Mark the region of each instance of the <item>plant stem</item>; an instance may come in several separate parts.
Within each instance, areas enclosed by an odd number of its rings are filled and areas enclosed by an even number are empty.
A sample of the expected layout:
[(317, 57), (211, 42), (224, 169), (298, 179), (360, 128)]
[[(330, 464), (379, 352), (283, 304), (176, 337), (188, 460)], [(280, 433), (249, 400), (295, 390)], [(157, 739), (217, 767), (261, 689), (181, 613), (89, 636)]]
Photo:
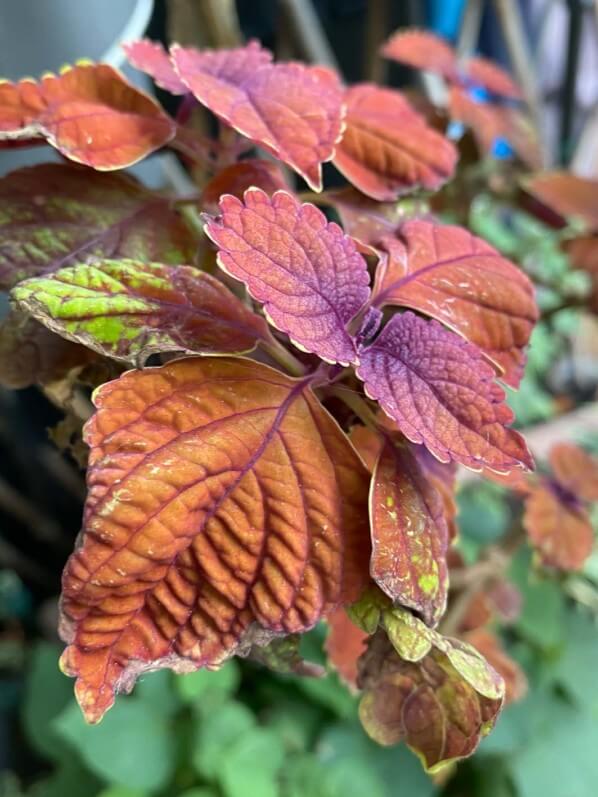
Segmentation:
[(292, 375), (300, 377), (306, 374), (306, 367), (289, 351), (278, 341), (273, 336), (269, 340), (260, 341), (262, 348), (273, 360), (284, 368)]
[(379, 425), (376, 416), (363, 399), (358, 393), (341, 385), (334, 385), (326, 388), (327, 395), (334, 396), (343, 401), (360, 419), (364, 424), (375, 431), (378, 431)]
[(198, 211), (196, 205), (188, 204), (179, 205), (180, 212), (191, 231), (196, 234), (198, 238), (204, 238), (204, 224)]

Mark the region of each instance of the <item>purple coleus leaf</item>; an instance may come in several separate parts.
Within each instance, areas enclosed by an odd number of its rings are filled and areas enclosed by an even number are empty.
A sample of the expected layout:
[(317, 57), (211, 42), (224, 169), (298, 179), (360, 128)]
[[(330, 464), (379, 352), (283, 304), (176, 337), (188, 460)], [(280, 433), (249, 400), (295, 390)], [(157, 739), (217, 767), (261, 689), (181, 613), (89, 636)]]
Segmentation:
[(357, 361), (356, 343), (347, 326), (363, 307), (370, 294), (367, 267), (353, 240), (336, 224), (327, 222), (325, 215), (313, 205), (300, 203), (288, 193), (279, 190), (271, 197), (259, 189), (252, 188), (245, 192), (243, 202), (228, 194), (220, 199), (220, 219), (207, 221), (206, 232), (219, 248), (219, 264), (229, 274), (243, 281), (254, 298), (263, 303), (265, 313), (272, 324), (287, 334), (300, 349), (316, 354), (327, 362), (348, 365)]
[(513, 413), (504, 402), (505, 394), (502, 388), (494, 382), (494, 374), (479, 350), (436, 322), (423, 319), (408, 311), (392, 318), (372, 345), (361, 349), (357, 374), (364, 381), (367, 394), (378, 401), (388, 416), (395, 420), (403, 433), (414, 443), (423, 443), (441, 462), (455, 461), (475, 470), (485, 467), (500, 473), (508, 472), (513, 468), (533, 468), (532, 458), (521, 435), (507, 426), (513, 421)]

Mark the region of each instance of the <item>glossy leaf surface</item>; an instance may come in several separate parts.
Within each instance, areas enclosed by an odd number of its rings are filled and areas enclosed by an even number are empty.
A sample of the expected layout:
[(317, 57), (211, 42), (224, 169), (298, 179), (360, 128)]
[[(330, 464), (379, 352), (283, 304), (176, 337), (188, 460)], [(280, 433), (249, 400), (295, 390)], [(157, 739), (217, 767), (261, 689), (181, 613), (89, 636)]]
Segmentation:
[(416, 112), (400, 92), (365, 83), (351, 87), (346, 93), (347, 113), (346, 128), (341, 141), (337, 147), (334, 164), (352, 184), (368, 196), (381, 201), (394, 200), (402, 194), (420, 188), (431, 190), (437, 189), (452, 176), (457, 160), (457, 152), (453, 144), (427, 124), (422, 116)]
[(220, 204), (221, 217), (207, 223), (206, 232), (219, 249), (219, 264), (229, 274), (243, 281), (254, 298), (263, 303), (266, 315), (275, 327), (286, 333), (299, 348), (316, 354), (328, 362), (351, 363), (356, 361), (355, 342), (346, 327), (369, 297), (369, 278), (365, 261), (357, 250), (354, 242), (335, 223), (328, 223), (323, 213), (312, 204), (301, 204), (290, 194), (280, 191), (270, 198), (258, 188), (247, 191), (243, 202), (231, 196), (223, 197)]
[(251, 350), (259, 340), (268, 338), (267, 325), (216, 279), (191, 267), (175, 266), (122, 259), (81, 263), (60, 270), (46, 277), (40, 276), (19, 283), (11, 294), (21, 307), (55, 332), (108, 356), (140, 365), (153, 353), (176, 351), (186, 353), (238, 353)]
[(480, 348), (502, 371), (504, 381), (513, 386), (519, 385), (525, 362), (525, 349), (538, 316), (532, 284), (524, 273), (484, 241), (460, 227), (413, 219), (402, 225), (396, 238), (384, 238), (383, 243), (387, 253), (379, 265), (375, 285), (375, 305), (390, 304), (409, 307), (436, 318)]
[(427, 31), (415, 29), (403, 29), (392, 35), (381, 50), (382, 56), (406, 64), (417, 69), (421, 69), (440, 73), (445, 79), (452, 81), (457, 79), (457, 61), (455, 51), (444, 39)]
[(91, 180), (89, 170), (74, 165), (44, 164), (16, 170), (0, 180), (0, 201), (3, 211), (0, 221), (0, 285), (6, 288), (25, 278), (54, 271), (73, 262), (93, 257), (125, 257), (169, 263), (193, 263), (197, 246), (191, 234), (168, 200), (147, 190), (127, 175), (95, 174)]
[(123, 48), (130, 64), (139, 70), (149, 75), (158, 86), (171, 93), (177, 95), (185, 94), (189, 91), (187, 87), (178, 76), (169, 55), (161, 43), (143, 39), (123, 44)]
[(321, 190), (321, 163), (331, 159), (342, 129), (342, 92), (338, 81), (300, 64), (271, 64), (271, 52), (261, 48), (257, 42), (250, 42), (247, 46), (233, 50), (202, 51), (174, 46), (170, 53), (178, 75), (198, 100), (220, 118), (297, 171), (314, 190)]
[(524, 526), (531, 543), (538, 552), (543, 563), (564, 571), (580, 570), (593, 549), (594, 535), (589, 516), (583, 506), (571, 494), (562, 494), (557, 485), (547, 483), (537, 486), (526, 499), (523, 520)]
[(66, 69), (58, 76), (47, 74), (38, 81), (24, 80), (15, 84), (5, 83), (0, 85), (0, 139), (18, 140), (42, 137), (69, 159), (100, 170), (111, 170), (130, 166), (167, 143), (175, 134), (175, 124), (151, 97), (129, 84), (119, 72), (107, 64), (80, 64)]
[(218, 666), (226, 657), (277, 636), (305, 631), (342, 602), (355, 600), (364, 584), (369, 544), (365, 519), (367, 475), (342, 432), (312, 395), (307, 382), (294, 380), (255, 362), (228, 358), (197, 358), (176, 361), (160, 368), (132, 371), (96, 391), (97, 413), (86, 426), (86, 439), (91, 448), (83, 535), (64, 572), (61, 633), (69, 645), (62, 658), (63, 671), (77, 678), (76, 695), (88, 720), (97, 722), (114, 701), (114, 692), (129, 690), (141, 671), (165, 667), (187, 672), (202, 666)]
[(494, 382), (494, 374), (477, 349), (434, 321), (428, 321), (409, 312), (393, 317), (372, 345), (361, 350), (357, 373), (364, 382), (367, 394), (378, 401), (388, 416), (395, 420), (403, 434), (415, 443), (423, 444), (442, 462), (455, 461), (475, 470), (487, 467), (498, 472), (505, 472), (515, 468), (532, 468), (532, 459), (520, 434), (508, 428), (513, 419), (513, 413), (504, 402), (504, 390)]
[(360, 667), (360, 684), (364, 690), (359, 712), (361, 721), (367, 733), (380, 744), (391, 745), (404, 741), (421, 759), (426, 769), (433, 772), (450, 762), (471, 755), (481, 740), (492, 728), (502, 704), (501, 689), (481, 690), (472, 684), (447, 656), (438, 649), (434, 649), (418, 662), (403, 661), (382, 635), (376, 635)]
[(448, 581), (446, 555), (448, 532), (441, 495), (427, 478), (407, 442), (387, 436), (373, 471), (370, 495), (370, 518), (372, 542), (371, 577), (394, 602), (412, 609), (422, 616), (428, 624), (435, 625), (443, 614), (446, 604)]

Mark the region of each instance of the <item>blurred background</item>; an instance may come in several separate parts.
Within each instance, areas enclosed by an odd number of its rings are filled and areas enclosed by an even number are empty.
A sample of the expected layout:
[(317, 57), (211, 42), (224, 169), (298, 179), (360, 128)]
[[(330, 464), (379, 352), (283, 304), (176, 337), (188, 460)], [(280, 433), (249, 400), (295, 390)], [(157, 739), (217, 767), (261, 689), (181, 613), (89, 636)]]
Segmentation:
[[(425, 775), (418, 760), (405, 747), (382, 749), (365, 737), (356, 716), (356, 699), (332, 672), (320, 681), (275, 674), (247, 661), (231, 661), (220, 672), (175, 676), (165, 671), (144, 676), (132, 696), (121, 699), (99, 727), (85, 727), (72, 695), (72, 682), (59, 673), (56, 627), (60, 574), (78, 531), (86, 485), (79, 464), (82, 445), (56, 405), (56, 396), (33, 387), (15, 391), (0, 387), (0, 797), (9, 797), (355, 797), (594, 797), (598, 792), (598, 556), (592, 556), (581, 573), (550, 580), (534, 574), (529, 550), (518, 551), (508, 575), (521, 597), (517, 614), (501, 632), (505, 647), (527, 675), (527, 695), (504, 711), (496, 729), (471, 760), (435, 779)], [(566, 169), (579, 176), (598, 180), (598, 3), (584, 0), (215, 0), (0, 0), (0, 76), (10, 79), (39, 74), (83, 57), (118, 65), (135, 84), (154, 90), (144, 76), (127, 66), (119, 43), (142, 37), (199, 46), (230, 46), (254, 36), (281, 58), (335, 66), (347, 83), (368, 80), (422, 93), (442, 105), (439, 79), (381, 59), (377, 49), (397, 27), (425, 27), (449, 39), (462, 54), (480, 53), (507, 67), (521, 87), (539, 142), (537, 169)], [(481, 157), (469, 133), (461, 139), (463, 168), (469, 168), (466, 206), (456, 206), (464, 197), (444, 194), (438, 209), (448, 219), (456, 218), (519, 263), (536, 279), (543, 318), (534, 334), (526, 376), (520, 391), (509, 395), (520, 429), (529, 430), (541, 451), (565, 436), (598, 450), (598, 328), (592, 271), (572, 262), (553, 217), (520, 194), (510, 204), (496, 198), (495, 184), (512, 178), (510, 141), (497, 141), (489, 158)], [(520, 507), (512, 495), (498, 485), (464, 480), (459, 493), (459, 553), (466, 563), (475, 563), (482, 550), (501, 541), (519, 520)], [(146, 183), (183, 193), (194, 186), (183, 164), (172, 154), (156, 154), (132, 170)], [(49, 147), (0, 151), (0, 176), (20, 166), (57, 158)], [(325, 628), (317, 628), (304, 639), (306, 657), (324, 663)], [(330, 167), (325, 179), (330, 187), (343, 181)], [(159, 99), (171, 110), (173, 98), (157, 91)], [(0, 297), (0, 318), (8, 311), (6, 297)]]

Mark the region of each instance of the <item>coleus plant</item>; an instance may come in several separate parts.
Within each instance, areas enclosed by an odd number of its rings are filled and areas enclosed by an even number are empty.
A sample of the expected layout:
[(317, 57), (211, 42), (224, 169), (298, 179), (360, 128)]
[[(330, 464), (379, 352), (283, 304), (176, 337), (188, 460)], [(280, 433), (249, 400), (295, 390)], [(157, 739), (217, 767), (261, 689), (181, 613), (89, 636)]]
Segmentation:
[[(497, 378), (517, 387), (537, 312), (532, 284), (517, 267), (465, 229), (442, 224), (424, 210), (402, 218), (398, 198), (408, 192), (437, 189), (454, 174), (458, 151), (396, 91), (367, 84), (346, 88), (330, 69), (272, 62), (272, 55), (255, 42), (233, 50), (204, 51), (143, 41), (125, 46), (130, 61), (182, 101), (176, 120), (109, 66), (81, 63), (55, 76), (0, 85), (0, 138), (6, 147), (48, 142), (69, 161), (19, 169), (1, 180), (0, 275), (15, 308), (0, 332), (5, 384), (101, 383), (95, 364), (112, 360), (115, 378), (97, 387), (84, 433), (89, 455), (83, 529), (64, 571), (60, 631), (67, 645), (60, 667), (76, 680), (75, 692), (87, 720), (95, 723), (142, 672), (169, 667), (179, 672), (218, 667), (231, 655), (249, 656), (283, 669), (302, 668), (296, 636), (349, 607), (355, 631), (372, 638), (358, 668), (365, 693), (361, 714), (367, 731), (384, 745), (405, 738), (430, 768), (469, 754), (494, 723), (503, 700), (503, 680), (470, 643), (436, 631), (447, 604), (449, 546), (454, 533), (455, 465), (501, 474), (534, 466)], [(178, 199), (145, 188), (127, 174), (114, 174), (164, 145), (201, 164), (212, 177), (197, 196)], [(220, 120), (220, 137), (212, 140), (194, 132), (189, 113), (200, 104)], [(314, 193), (298, 197), (276, 161), (245, 156), (254, 145), (302, 176)], [(321, 164), (330, 160), (354, 187), (322, 194)], [(400, 708), (411, 693), (423, 695), (408, 715)], [(315, 202), (336, 211), (346, 229), (328, 218)]]

